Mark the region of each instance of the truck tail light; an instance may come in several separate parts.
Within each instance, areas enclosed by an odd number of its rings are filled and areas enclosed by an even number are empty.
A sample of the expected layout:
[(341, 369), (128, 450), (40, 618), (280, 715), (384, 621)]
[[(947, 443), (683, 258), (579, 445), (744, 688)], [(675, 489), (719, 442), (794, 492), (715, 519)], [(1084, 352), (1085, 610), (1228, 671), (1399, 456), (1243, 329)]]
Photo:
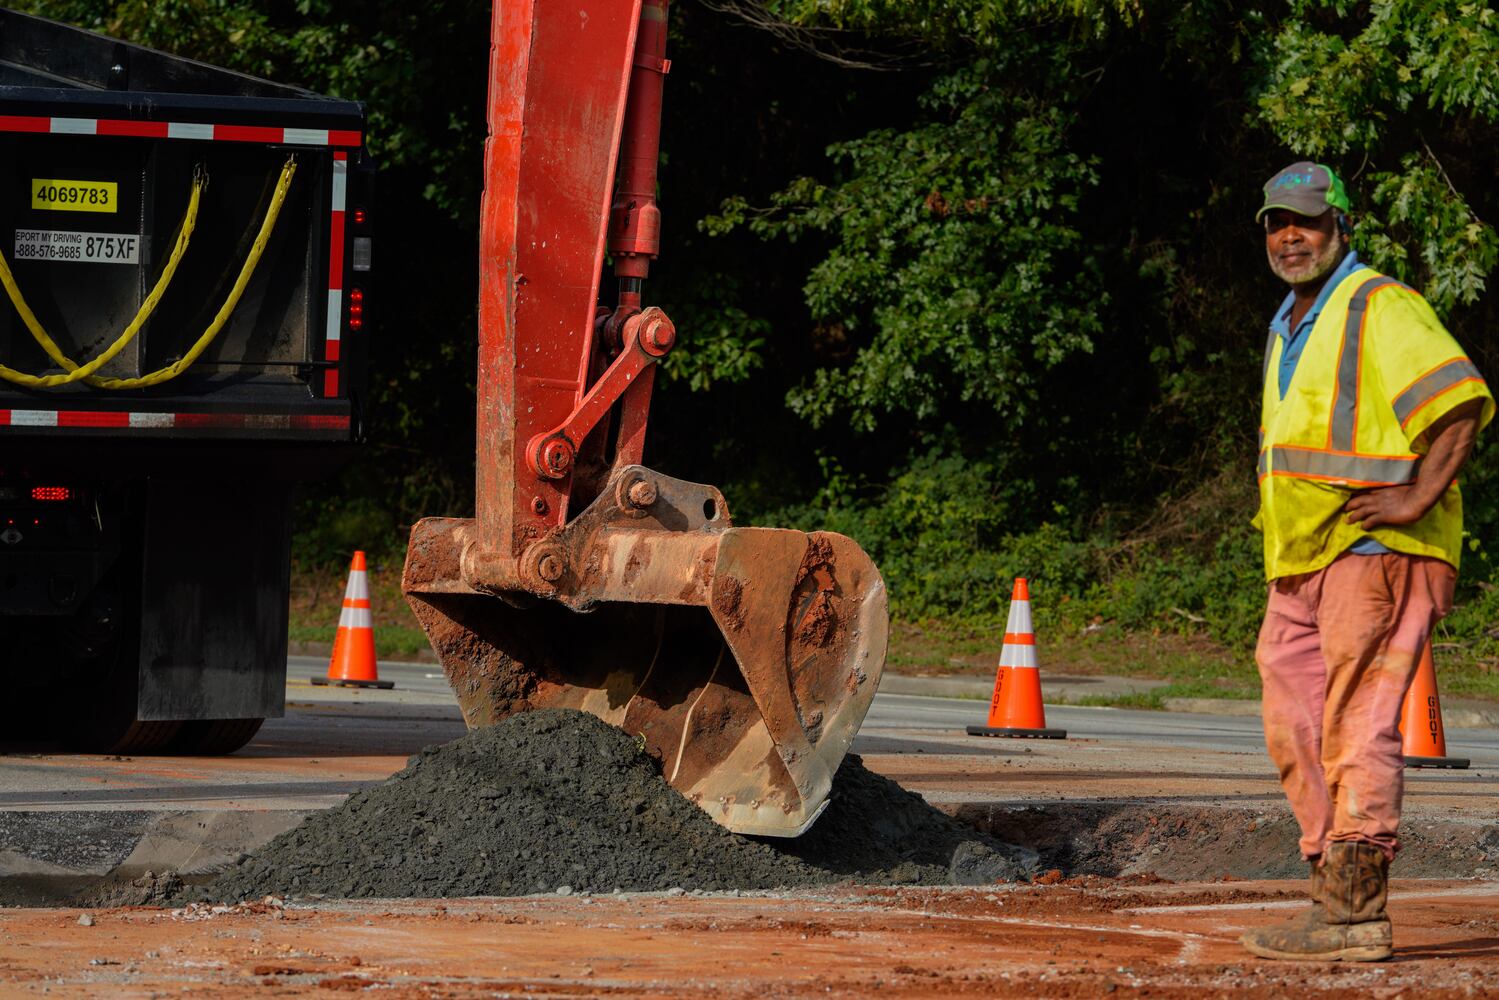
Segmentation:
[(356, 287), (349, 290), (349, 307), (348, 326), (350, 330), (361, 330), (363, 325), (364, 295), (362, 289)]
[(70, 488), (62, 486), (36, 486), (31, 489), (31, 500), (42, 502), (61, 502), (70, 500), (73, 496)]

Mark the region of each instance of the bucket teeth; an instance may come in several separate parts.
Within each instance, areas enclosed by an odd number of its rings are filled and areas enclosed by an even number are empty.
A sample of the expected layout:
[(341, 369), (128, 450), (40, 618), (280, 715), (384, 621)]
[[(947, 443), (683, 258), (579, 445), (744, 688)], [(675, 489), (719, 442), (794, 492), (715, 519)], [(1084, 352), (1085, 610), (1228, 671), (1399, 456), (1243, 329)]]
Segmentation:
[(515, 712), (553, 706), (584, 710), (628, 731), (659, 761), (665, 778), (723, 826), (740, 833), (793, 837), (808, 828), (824, 808), (833, 777), (873, 699), (885, 658), (889, 616), (883, 582), (872, 562), (850, 538), (830, 533), (731, 527), (718, 496), (714, 518), (705, 518), (704, 488), (631, 467), (636, 482), (647, 474), (660, 500), (676, 496), (697, 514), (695, 523), (668, 508), (643, 518), (609, 491), (551, 540), (572, 570), (551, 600), (473, 585), (463, 577), (464, 559), (477, 530), (472, 520), (427, 519), (413, 527), (404, 583), (409, 601), (438, 655), (470, 728), (491, 724)]

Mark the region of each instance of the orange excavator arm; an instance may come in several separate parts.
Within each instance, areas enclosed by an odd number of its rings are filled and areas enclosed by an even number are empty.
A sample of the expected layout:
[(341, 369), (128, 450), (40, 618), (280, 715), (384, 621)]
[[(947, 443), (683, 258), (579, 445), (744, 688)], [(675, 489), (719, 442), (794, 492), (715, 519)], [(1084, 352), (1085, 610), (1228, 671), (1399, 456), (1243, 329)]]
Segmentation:
[[(676, 344), (676, 329), (663, 310), (642, 303), (643, 285), (660, 245), (656, 194), (668, 0), (585, 0), (565, 6), (540, 0), (505, 0), (494, 5), (481, 243), (475, 518), (424, 518), (412, 530), (402, 588), (443, 664), (470, 727), (491, 724), (517, 711), (548, 707), (581, 708), (639, 736), (670, 782), (730, 830), (791, 837), (807, 829), (824, 807), (834, 773), (869, 707), (884, 664), (888, 627), (887, 597), (877, 568), (852, 540), (834, 533), (735, 527), (719, 490), (661, 475), (640, 465), (656, 363)], [(612, 307), (599, 303), (606, 250), (617, 286)]]

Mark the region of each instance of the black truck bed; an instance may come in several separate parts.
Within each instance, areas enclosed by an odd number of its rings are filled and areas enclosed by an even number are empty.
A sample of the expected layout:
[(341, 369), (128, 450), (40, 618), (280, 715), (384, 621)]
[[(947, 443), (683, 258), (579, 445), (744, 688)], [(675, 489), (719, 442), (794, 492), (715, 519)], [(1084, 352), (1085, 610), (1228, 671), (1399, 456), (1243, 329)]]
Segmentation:
[[(370, 247), (368, 193), (372, 168), (364, 148), (365, 115), (361, 105), (254, 78), (16, 12), (0, 10), (0, 246), (20, 294), (66, 357), (81, 365), (110, 346), (137, 313), (172, 251), (196, 173), (208, 176), (191, 242), (155, 312), (132, 343), (98, 373), (114, 379), (136, 379), (176, 362), (200, 336), (229, 294), (265, 213), (281, 167), (293, 155), (297, 169), (265, 252), (224, 328), (198, 361), (173, 380), (147, 388), (102, 389), (80, 383), (37, 389), (0, 380), (0, 444), (102, 438), (349, 442), (361, 437), (365, 293)], [(0, 366), (33, 376), (63, 372), (37, 344), (7, 293), (0, 289)]]

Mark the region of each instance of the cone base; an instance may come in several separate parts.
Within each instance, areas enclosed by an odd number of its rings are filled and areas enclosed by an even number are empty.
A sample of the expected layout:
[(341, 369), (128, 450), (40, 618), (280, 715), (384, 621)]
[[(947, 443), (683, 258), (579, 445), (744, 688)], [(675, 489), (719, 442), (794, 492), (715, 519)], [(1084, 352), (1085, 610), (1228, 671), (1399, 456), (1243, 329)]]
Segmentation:
[(323, 677), (314, 677), (309, 679), (314, 686), (325, 686), (394, 689), (394, 681), (366, 680), (352, 680), (346, 679), (334, 680)]
[(1054, 739), (1066, 739), (1066, 730), (1045, 728), (1038, 729), (977, 726), (968, 726), (965, 731), (971, 736), (1021, 738)]
[(1466, 769), (1470, 767), (1470, 760), (1462, 758), (1440, 757), (1405, 756), (1403, 760), (1406, 767), (1420, 767), (1458, 769)]

